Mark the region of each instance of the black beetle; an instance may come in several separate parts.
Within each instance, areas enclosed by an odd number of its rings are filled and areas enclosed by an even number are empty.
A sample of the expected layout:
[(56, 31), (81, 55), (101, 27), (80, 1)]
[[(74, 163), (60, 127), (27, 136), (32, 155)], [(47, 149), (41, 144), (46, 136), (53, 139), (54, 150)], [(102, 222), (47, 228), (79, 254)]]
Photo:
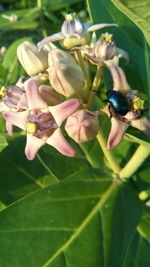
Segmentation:
[(112, 90), (109, 90), (106, 94), (108, 98), (106, 100), (102, 101), (110, 104), (109, 109), (111, 118), (112, 116), (111, 112), (110, 109), (111, 106), (114, 111), (116, 116), (119, 115), (125, 116), (129, 110), (129, 105), (125, 97), (120, 92)]

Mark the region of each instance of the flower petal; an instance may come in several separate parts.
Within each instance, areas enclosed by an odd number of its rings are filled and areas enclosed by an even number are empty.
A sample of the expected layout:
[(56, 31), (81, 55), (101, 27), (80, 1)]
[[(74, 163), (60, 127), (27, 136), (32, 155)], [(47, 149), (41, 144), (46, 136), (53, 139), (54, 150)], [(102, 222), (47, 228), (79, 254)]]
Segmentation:
[(13, 136), (13, 126), (10, 122), (6, 121), (6, 127), (8, 134), (8, 135)]
[(54, 34), (45, 38), (40, 42), (37, 44), (37, 45), (39, 49), (40, 51), (44, 45), (50, 42), (58, 41), (64, 39), (64, 35), (60, 32), (55, 34)]
[(17, 105), (19, 108), (26, 109), (28, 108), (27, 99), (26, 94), (23, 94), (20, 100), (19, 100)]
[(66, 140), (63, 136), (61, 132), (61, 129), (59, 128), (57, 128), (53, 134), (47, 139), (46, 143), (54, 147), (61, 153), (64, 155), (71, 157), (74, 157), (75, 155), (75, 151), (73, 149)]
[(0, 105), (0, 112), (2, 112), (9, 111), (11, 109), (3, 102), (1, 102)]
[(128, 128), (129, 124), (126, 123), (121, 121), (116, 118), (112, 118), (111, 121), (111, 129), (108, 140), (107, 147), (109, 149), (111, 149), (116, 146), (120, 143), (127, 128)]
[(37, 85), (35, 81), (36, 80), (30, 80), (28, 84), (26, 90), (27, 99), (28, 105), (29, 110), (44, 109), (48, 107), (46, 103), (41, 97), (39, 93)]
[(28, 160), (33, 160), (35, 157), (39, 149), (46, 143), (45, 140), (41, 139), (36, 137), (31, 134), (27, 134), (27, 140), (25, 150), (26, 158), (27, 156)]
[(92, 27), (89, 27), (87, 31), (90, 32), (95, 31), (101, 29), (105, 27), (118, 26), (117, 24), (113, 24), (103, 23), (99, 23), (101, 24), (97, 24), (90, 26)]
[(27, 117), (29, 113), (28, 111), (25, 111), (21, 112), (4, 112), (3, 115), (4, 119), (10, 123), (24, 130), (25, 130), (25, 126), (27, 122)]
[(47, 104), (47, 105), (51, 106), (52, 104), (52, 106), (63, 102), (63, 100), (62, 95), (58, 94), (51, 86), (45, 85), (41, 85), (39, 88), (39, 93), (42, 98)]
[(58, 126), (60, 126), (65, 119), (69, 116), (77, 109), (80, 104), (81, 103), (79, 99), (69, 99), (71, 100), (67, 100), (62, 103), (55, 106), (49, 106), (49, 109), (53, 116)]
[(141, 117), (141, 118), (131, 121), (131, 126), (136, 128), (144, 132), (146, 135), (150, 137), (150, 121), (145, 117)]
[(117, 91), (121, 91), (127, 93), (132, 90), (130, 88), (130, 87), (126, 79), (126, 77), (124, 72), (119, 66), (115, 66), (113, 65), (109, 67), (109, 69), (111, 73), (113, 81), (113, 90)]

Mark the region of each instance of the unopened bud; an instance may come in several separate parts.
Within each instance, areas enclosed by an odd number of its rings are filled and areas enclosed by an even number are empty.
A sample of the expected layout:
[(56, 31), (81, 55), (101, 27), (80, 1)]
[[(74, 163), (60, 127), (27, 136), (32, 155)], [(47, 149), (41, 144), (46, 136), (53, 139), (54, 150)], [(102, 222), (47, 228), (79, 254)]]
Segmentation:
[(63, 102), (63, 100), (62, 95), (58, 94), (51, 86), (46, 85), (42, 85), (37, 89), (39, 89), (39, 93), (42, 98), (47, 104), (49, 106), (51, 106), (59, 104)]
[(84, 78), (83, 73), (80, 67), (76, 62), (72, 55), (60, 49), (55, 49), (50, 52), (48, 56), (49, 67), (48, 71), (49, 75), (49, 79), (52, 86), (57, 92), (67, 97), (73, 96), (74, 95), (80, 91), (84, 84)]
[(65, 129), (69, 136), (78, 143), (82, 143), (90, 140), (96, 136), (98, 132), (99, 129), (98, 114), (97, 112), (91, 112), (87, 110), (81, 110), (74, 113), (69, 117), (68, 116), (67, 122), (65, 126)]
[(53, 49), (53, 50), (49, 52), (48, 57), (48, 63), (49, 67), (58, 63), (70, 63), (74, 64), (76, 63), (74, 57), (71, 55), (69, 53), (57, 48), (58, 49)]
[(57, 92), (67, 97), (70, 97), (78, 93), (82, 88), (84, 84), (84, 77), (81, 69), (79, 65), (78, 64), (64, 63), (59, 63), (57, 64), (52, 66), (48, 69), (49, 75), (49, 79), (52, 86)]
[(20, 62), (26, 71), (29, 76), (32, 76), (42, 72), (44, 72), (44, 71), (48, 66), (47, 52), (46, 52), (43, 50), (39, 51), (36, 45), (28, 41), (25, 41), (18, 46), (17, 51), (17, 55)]

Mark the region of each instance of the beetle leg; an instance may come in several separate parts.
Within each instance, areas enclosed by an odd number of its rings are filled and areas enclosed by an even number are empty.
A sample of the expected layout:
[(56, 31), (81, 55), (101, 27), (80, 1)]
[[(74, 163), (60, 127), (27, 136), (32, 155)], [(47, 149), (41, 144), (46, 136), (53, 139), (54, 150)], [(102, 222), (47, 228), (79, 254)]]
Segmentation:
[(108, 108), (110, 114), (110, 118), (112, 118), (111, 105), (109, 103)]

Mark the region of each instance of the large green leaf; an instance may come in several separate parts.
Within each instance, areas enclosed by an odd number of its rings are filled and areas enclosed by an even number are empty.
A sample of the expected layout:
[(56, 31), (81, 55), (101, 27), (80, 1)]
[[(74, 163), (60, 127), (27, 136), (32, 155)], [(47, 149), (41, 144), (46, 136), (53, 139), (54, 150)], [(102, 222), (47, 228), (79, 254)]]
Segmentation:
[(121, 0), (123, 1), (116, 0), (112, 0), (112, 1), (117, 8), (133, 21), (141, 30), (144, 33), (145, 37), (149, 43), (150, 45), (150, 1), (148, 0), (140, 0), (136, 1), (132, 0)]
[(127, 255), (124, 262), (123, 267), (132, 267), (130, 266), (142, 267), (140, 266), (149, 267), (150, 265), (150, 259), (149, 255), (150, 247), (150, 242), (149, 242), (145, 239), (137, 232), (136, 231), (133, 237), (132, 241), (129, 247)]
[(108, 177), (100, 174), (98, 170), (90, 169), (86, 171), (82, 171), (68, 179), (58, 184), (40, 190), (15, 203), (8, 208), (2, 211), (0, 215), (0, 233), (1, 237), (0, 242), (1, 251), (0, 258), (0, 265), (30, 267), (46, 266), (61, 267), (66, 266), (91, 267), (106, 266), (122, 266), (130, 242), (140, 218), (140, 214), (139, 201), (136, 193), (128, 183), (123, 184), (113, 181)]
[[(0, 148), (4, 150), (0, 154), (1, 169), (0, 188), (0, 200), (6, 205), (7, 205), (19, 199), (32, 192), (45, 187), (51, 184), (58, 183), (62, 179), (67, 178), (75, 173), (77, 173), (81, 170), (85, 169), (90, 166), (88, 162), (83, 158), (85, 157), (70, 158), (62, 155), (53, 148), (47, 145), (42, 149), (38, 155), (35, 160), (31, 161), (27, 160), (24, 153), (25, 142), (26, 136), (16, 138), (11, 138), (11, 142), (9, 139), (9, 144), (7, 147), (6, 139), (2, 140), (5, 141), (2, 143)], [(2, 138), (5, 138), (4, 134)]]
[(138, 230), (141, 235), (142, 236), (150, 242), (150, 207), (145, 205), (143, 208), (143, 212), (142, 217), (140, 223), (138, 227)]

